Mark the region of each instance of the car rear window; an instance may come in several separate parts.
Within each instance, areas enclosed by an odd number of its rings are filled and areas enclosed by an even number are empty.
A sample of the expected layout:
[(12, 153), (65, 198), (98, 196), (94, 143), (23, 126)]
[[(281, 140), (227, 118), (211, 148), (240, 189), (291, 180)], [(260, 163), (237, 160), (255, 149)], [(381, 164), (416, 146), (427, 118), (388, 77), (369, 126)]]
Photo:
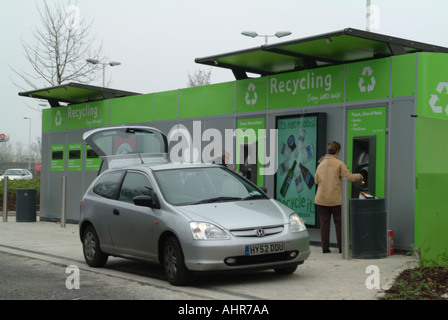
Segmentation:
[(101, 176), (93, 188), (94, 193), (106, 198), (112, 199), (115, 197), (117, 188), (118, 188), (123, 172), (119, 171), (117, 172), (107, 173)]

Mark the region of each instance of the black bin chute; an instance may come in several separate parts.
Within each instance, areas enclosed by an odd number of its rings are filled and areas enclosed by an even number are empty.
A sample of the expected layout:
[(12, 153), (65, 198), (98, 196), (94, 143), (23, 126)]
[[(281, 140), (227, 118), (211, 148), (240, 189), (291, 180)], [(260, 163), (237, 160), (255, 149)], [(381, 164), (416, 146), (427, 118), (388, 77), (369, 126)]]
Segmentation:
[(16, 189), (16, 222), (36, 222), (37, 208), (36, 210), (37, 202), (37, 189)]
[(351, 258), (372, 259), (386, 258), (388, 254), (387, 247), (387, 218), (386, 207), (384, 198), (366, 199), (350, 199), (350, 232)]

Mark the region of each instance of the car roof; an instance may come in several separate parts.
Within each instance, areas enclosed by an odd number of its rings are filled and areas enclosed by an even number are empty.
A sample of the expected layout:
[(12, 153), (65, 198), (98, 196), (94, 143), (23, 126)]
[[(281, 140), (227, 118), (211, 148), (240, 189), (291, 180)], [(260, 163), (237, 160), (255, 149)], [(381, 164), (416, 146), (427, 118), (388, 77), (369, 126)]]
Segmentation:
[(168, 163), (160, 164), (162, 163), (157, 164), (153, 163), (145, 163), (147, 164), (143, 164), (135, 166), (130, 166), (124, 169), (138, 169), (143, 167), (148, 169), (152, 171), (173, 170), (178, 169), (199, 168), (220, 167), (222, 167), (215, 164), (201, 163)]

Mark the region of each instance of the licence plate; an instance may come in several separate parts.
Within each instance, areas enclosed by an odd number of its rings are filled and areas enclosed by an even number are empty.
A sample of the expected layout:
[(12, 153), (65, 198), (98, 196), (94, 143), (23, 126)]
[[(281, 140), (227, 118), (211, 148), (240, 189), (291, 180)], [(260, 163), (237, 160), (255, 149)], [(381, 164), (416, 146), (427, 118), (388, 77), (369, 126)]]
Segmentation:
[(253, 245), (249, 245), (245, 247), (245, 256), (249, 256), (267, 254), (275, 253), (284, 252), (284, 245), (283, 241), (278, 243), (262, 244)]

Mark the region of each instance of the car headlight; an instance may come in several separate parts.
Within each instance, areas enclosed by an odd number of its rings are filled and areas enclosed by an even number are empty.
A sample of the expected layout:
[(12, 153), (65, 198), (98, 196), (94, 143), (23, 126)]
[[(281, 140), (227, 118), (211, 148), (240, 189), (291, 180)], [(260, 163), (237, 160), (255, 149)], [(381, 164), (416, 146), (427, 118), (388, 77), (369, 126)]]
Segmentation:
[(294, 213), (290, 215), (290, 232), (292, 233), (296, 233), (307, 230), (304, 222), (302, 218), (301, 218), (295, 213)]
[(203, 222), (190, 222), (190, 228), (194, 239), (197, 240), (221, 240), (230, 239), (230, 236), (221, 229), (218, 227), (212, 224)]

